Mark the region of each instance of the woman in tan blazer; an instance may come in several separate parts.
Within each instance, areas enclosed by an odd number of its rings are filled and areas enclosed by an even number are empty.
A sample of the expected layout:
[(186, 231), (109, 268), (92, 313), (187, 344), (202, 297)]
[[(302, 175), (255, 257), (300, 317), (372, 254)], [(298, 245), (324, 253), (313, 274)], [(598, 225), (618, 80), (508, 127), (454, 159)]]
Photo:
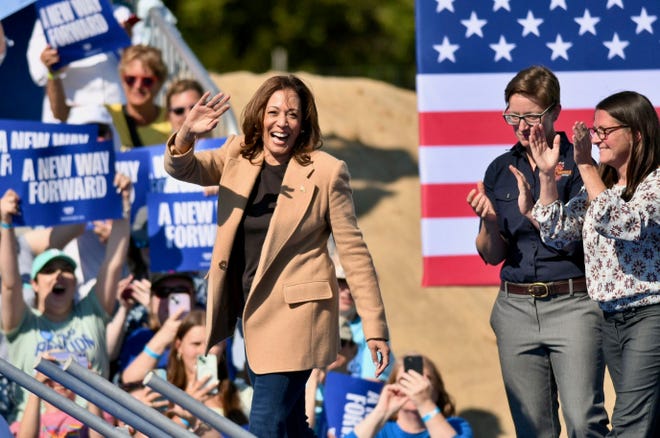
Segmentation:
[(389, 351), (387, 322), (373, 263), (357, 223), (346, 164), (319, 150), (322, 143), (316, 107), (312, 93), (299, 78), (291, 76), (274, 76), (263, 83), (247, 105), (243, 114), (243, 136), (232, 136), (217, 150), (194, 152), (194, 139), (213, 129), (228, 106), (229, 97), (221, 93), (211, 98), (207, 92), (188, 114), (180, 130), (171, 137), (166, 147), (165, 168), (173, 177), (204, 186), (219, 185), (217, 234), (208, 279), (207, 348), (232, 335), (237, 320), (242, 323), (248, 365), (254, 391), (249, 430), (259, 437), (295, 437), (314, 436), (306, 423), (304, 409), (304, 385), (312, 369), (326, 366), (335, 360), (339, 346), (338, 313), (338, 287), (333, 265), (327, 250), (328, 236), (332, 233), (363, 324), (366, 338), (379, 374), (388, 366)]

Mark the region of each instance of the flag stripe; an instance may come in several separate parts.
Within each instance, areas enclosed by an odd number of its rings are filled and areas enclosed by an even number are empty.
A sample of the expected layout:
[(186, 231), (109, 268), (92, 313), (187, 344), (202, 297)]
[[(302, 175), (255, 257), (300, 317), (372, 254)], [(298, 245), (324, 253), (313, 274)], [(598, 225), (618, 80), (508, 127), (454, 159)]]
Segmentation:
[(424, 218), (421, 221), (421, 226), (422, 234), (433, 235), (435, 239), (430, 239), (422, 241), (422, 256), (455, 255), (467, 255), (475, 253), (475, 238), (478, 231), (479, 223), (479, 219), (473, 214), (469, 217)]
[(420, 181), (423, 184), (462, 183), (473, 183), (483, 179), (483, 175), (487, 167), (494, 158), (502, 154), (511, 147), (511, 144), (503, 145), (489, 146), (441, 146), (423, 146), (419, 148), (419, 159)]
[[(420, 145), (432, 145), (436, 146), (449, 145), (468, 145), (477, 146), (493, 144), (505, 144), (511, 147), (516, 141), (512, 127), (505, 123), (500, 112), (427, 112), (419, 114), (419, 129)], [(565, 131), (570, 139), (573, 125), (575, 121), (584, 121), (588, 126), (592, 125), (594, 113), (593, 109), (562, 109), (560, 115), (555, 124), (556, 131)], [(479, 130), (473, 129), (478, 126)]]
[[(476, 110), (502, 112), (505, 106), (504, 91), (507, 84), (516, 72), (501, 74), (417, 74), (418, 106), (419, 112), (472, 111)], [(592, 108), (605, 97), (613, 93), (627, 89), (632, 89), (643, 94), (656, 104), (660, 103), (660, 87), (657, 86), (660, 70), (618, 71), (556, 72), (561, 88), (561, 103), (563, 108), (574, 109), (585, 109)]]
[(468, 193), (477, 186), (473, 183), (470, 184), (424, 184), (421, 189), (422, 199), (422, 217), (427, 218), (456, 217), (474, 217), (474, 214), (466, 199)]
[(423, 275), (422, 286), (445, 285), (494, 285), (498, 283), (499, 266), (494, 266), (486, 265), (484, 261), (477, 255), (456, 255), (450, 256), (423, 257)]

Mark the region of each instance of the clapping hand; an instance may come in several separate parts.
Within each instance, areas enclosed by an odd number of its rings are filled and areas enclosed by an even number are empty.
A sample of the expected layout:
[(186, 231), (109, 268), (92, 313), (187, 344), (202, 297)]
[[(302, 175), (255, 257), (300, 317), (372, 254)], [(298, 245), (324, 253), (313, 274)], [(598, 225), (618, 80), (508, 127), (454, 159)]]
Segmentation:
[(553, 146), (549, 147), (547, 138), (542, 124), (539, 124), (532, 127), (530, 131), (529, 141), (530, 149), (533, 158), (540, 172), (547, 174), (553, 174), (558, 163), (559, 157), (561, 137), (557, 134), (554, 137), (553, 142)]

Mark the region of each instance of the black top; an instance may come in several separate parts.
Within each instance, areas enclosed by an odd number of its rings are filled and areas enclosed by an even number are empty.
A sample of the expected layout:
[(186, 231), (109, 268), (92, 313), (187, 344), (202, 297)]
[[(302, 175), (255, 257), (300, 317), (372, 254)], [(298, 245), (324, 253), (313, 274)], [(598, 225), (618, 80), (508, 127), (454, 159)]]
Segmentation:
[[(494, 207), (497, 214), (500, 231), (508, 243), (507, 253), (500, 274), (502, 280), (520, 283), (555, 281), (584, 276), (584, 263), (583, 250), (581, 241), (566, 247), (560, 251), (547, 246), (542, 242), (538, 231), (530, 221), (521, 215), (518, 206), (518, 189), (516, 179), (508, 168), (510, 164), (520, 170), (530, 184), (534, 203), (538, 199), (540, 191), (539, 170), (533, 171), (522, 146), (518, 142), (512, 149), (495, 159), (488, 167), (484, 179), (486, 193)], [(583, 185), (573, 154), (573, 145), (569, 143), (565, 133), (561, 132), (560, 158), (556, 171), (559, 200), (565, 203), (579, 192)]]
[(278, 195), (281, 187), (287, 164), (273, 166), (264, 162), (263, 166), (249, 197), (244, 214), (236, 235), (232, 250), (230, 265), (236, 267), (231, 271), (241, 278), (230, 279), (231, 285), (242, 290), (244, 299), (247, 297), (255, 275), (271, 218), (275, 209)]

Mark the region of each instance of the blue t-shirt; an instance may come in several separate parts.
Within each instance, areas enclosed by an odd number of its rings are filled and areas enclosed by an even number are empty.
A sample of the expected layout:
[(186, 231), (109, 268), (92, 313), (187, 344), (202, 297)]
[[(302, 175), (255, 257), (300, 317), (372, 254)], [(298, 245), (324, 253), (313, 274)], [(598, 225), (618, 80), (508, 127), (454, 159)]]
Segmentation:
[[(375, 436), (375, 438), (430, 438), (430, 434), (427, 430), (417, 433), (407, 433), (402, 430), (395, 421), (388, 421), (383, 427)], [(455, 438), (473, 438), (473, 435), (471, 427), (465, 419), (458, 417), (450, 417), (446, 419), (456, 432)], [(357, 435), (352, 431), (344, 438), (357, 438)]]

